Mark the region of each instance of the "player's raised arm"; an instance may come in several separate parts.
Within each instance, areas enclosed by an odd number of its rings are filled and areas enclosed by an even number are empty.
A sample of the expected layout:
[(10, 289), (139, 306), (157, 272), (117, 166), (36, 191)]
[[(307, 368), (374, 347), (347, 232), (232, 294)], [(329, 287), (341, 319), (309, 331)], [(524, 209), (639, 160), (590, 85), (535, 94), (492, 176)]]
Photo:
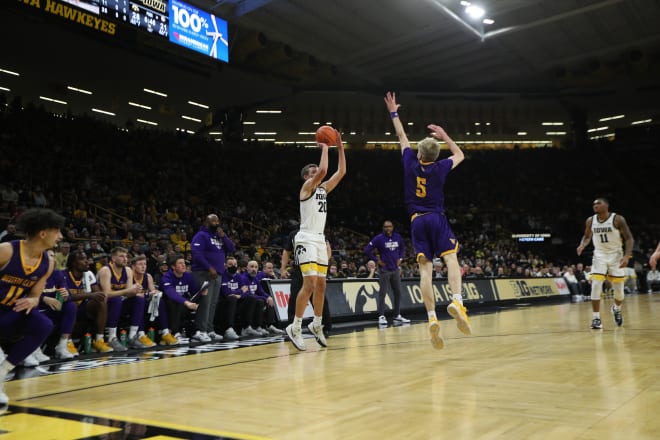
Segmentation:
[(402, 154), (404, 150), (410, 147), (409, 141), (405, 133), (403, 125), (398, 114), (398, 110), (401, 105), (396, 103), (396, 97), (394, 92), (387, 92), (387, 93), (384, 99), (387, 108), (390, 113), (391, 118), (394, 126), (396, 135), (399, 139)]
[[(300, 200), (303, 200), (308, 198), (320, 184), (327, 173), (328, 165), (328, 145), (324, 143), (318, 143), (318, 145), (321, 150), (321, 158), (318, 166), (313, 166), (309, 165), (304, 168), (307, 170), (302, 172), (313, 175), (307, 179), (304, 175), (302, 176), (305, 180), (301, 188), (299, 196)], [(312, 168), (316, 168), (315, 172)], [(314, 171), (313, 174), (310, 172)]]
[(347, 169), (345, 155), (344, 147), (341, 139), (341, 135), (338, 130), (335, 130), (336, 134), (338, 153), (338, 166), (337, 170), (327, 181), (323, 183), (327, 193), (330, 193), (337, 185), (346, 174)]
[(464, 154), (463, 152), (445, 131), (442, 127), (434, 124), (431, 124), (426, 127), (431, 131), (431, 135), (435, 138), (445, 142), (448, 146), (452, 154), (449, 158), (453, 163), (452, 169), (459, 165), (464, 159)]

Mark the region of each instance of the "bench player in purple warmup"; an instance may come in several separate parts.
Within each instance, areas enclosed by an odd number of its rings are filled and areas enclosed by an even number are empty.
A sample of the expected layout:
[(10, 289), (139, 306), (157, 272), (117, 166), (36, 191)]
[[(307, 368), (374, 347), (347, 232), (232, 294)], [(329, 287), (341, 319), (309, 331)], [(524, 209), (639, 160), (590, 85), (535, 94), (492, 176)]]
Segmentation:
[(22, 337), (9, 348), (6, 358), (0, 362), (0, 412), (4, 412), (8, 405), (8, 398), (4, 391), (4, 379), (7, 373), (43, 344), (53, 329), (52, 320), (37, 311), (39, 301), (47, 280), (55, 267), (55, 259), (48, 256), (47, 249), (53, 249), (62, 238), (61, 229), (65, 219), (50, 209), (31, 209), (24, 212), (18, 219), (17, 226), (26, 236), (26, 240), (16, 240), (0, 244), (0, 337)]

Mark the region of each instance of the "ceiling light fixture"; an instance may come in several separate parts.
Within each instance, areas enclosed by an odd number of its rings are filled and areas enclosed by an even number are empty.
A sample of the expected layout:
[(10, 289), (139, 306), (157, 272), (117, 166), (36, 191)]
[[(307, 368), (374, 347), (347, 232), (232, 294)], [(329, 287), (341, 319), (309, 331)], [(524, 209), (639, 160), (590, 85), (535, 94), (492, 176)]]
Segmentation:
[(479, 19), (485, 15), (485, 10), (482, 8), (478, 6), (470, 4), (471, 5), (466, 6), (465, 11), (470, 18), (474, 19)]
[(71, 86), (67, 86), (67, 89), (73, 91), (84, 94), (88, 95), (92, 95), (93, 93), (90, 91)]
[(90, 109), (94, 112), (103, 114), (111, 116), (116, 116), (116, 114), (112, 112), (107, 111), (95, 108)]
[(209, 109), (209, 106), (204, 104), (199, 103), (192, 101), (188, 101), (188, 104), (199, 107), (206, 109)]
[(181, 118), (192, 121), (200, 123), (201, 121), (201, 119), (195, 118), (190, 116), (182, 115)]
[(625, 117), (625, 115), (621, 114), (620, 115), (616, 115), (599, 119), (599, 122), (603, 122), (611, 120), (620, 119)]
[(129, 100), (128, 104), (132, 106), (141, 108), (149, 110), (153, 109), (149, 106), (137, 103), (131, 102)]
[(158, 123), (151, 121), (137, 118), (136, 121), (141, 123), (154, 126), (158, 126)]
[(40, 99), (47, 101), (65, 105), (68, 104), (66, 101), (64, 101), (56, 99), (43, 96), (39, 96), (39, 100)]
[(143, 90), (148, 93), (163, 97), (167, 97), (168, 95), (162, 92), (159, 92), (151, 89), (145, 88)]
[(20, 74), (16, 72), (0, 68), (0, 72), (3, 73), (15, 76), (20, 76)]

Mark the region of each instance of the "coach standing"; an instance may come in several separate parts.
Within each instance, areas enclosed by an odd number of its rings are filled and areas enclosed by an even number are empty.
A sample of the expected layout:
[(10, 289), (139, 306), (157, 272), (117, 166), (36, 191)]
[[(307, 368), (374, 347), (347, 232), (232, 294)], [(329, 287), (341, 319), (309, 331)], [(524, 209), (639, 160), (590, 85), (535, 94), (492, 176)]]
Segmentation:
[(206, 218), (205, 223), (194, 236), (191, 243), (192, 255), (192, 272), (197, 283), (201, 286), (203, 282), (208, 281), (208, 294), (201, 297), (195, 319), (196, 331), (191, 339), (202, 342), (209, 342), (222, 340), (222, 336), (216, 333), (214, 327), (215, 314), (218, 303), (222, 275), (225, 266), (226, 254), (234, 252), (235, 248), (234, 244), (219, 226), (219, 217), (215, 214), (209, 214)]
[[(379, 268), (379, 292), (377, 302), (377, 308), (379, 316), (379, 325), (387, 325), (387, 320), (385, 316), (385, 299), (388, 292), (391, 289), (393, 293), (393, 300), (394, 323), (408, 323), (411, 321), (400, 315), (401, 286), (400, 269), (399, 267), (405, 252), (405, 246), (402, 237), (394, 231), (392, 221), (386, 220), (383, 225), (383, 232), (374, 237), (365, 248), (364, 251), (368, 258), (376, 262)], [(377, 250), (377, 256), (373, 253)]]

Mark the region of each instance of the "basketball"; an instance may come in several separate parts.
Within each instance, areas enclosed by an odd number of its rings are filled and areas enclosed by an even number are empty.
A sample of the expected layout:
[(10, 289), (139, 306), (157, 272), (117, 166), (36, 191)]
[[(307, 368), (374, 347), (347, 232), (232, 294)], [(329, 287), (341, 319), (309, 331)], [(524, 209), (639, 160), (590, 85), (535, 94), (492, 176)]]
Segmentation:
[(327, 125), (323, 125), (317, 129), (315, 136), (316, 142), (320, 143), (324, 143), (330, 146), (335, 146), (337, 143), (337, 138), (336, 134), (335, 129)]

